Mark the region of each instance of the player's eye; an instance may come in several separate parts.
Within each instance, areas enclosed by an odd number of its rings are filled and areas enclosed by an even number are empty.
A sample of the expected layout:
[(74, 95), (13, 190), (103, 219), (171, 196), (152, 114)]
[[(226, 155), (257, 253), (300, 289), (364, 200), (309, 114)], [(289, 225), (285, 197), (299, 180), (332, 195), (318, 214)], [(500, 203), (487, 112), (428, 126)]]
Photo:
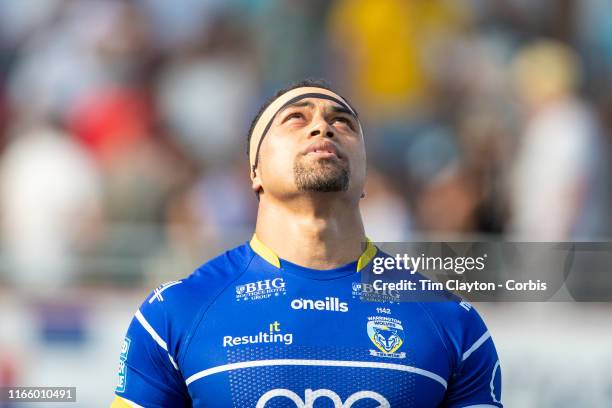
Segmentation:
[(334, 123), (339, 123), (344, 124), (348, 126), (352, 129), (354, 129), (354, 125), (352, 121), (346, 117), (342, 116), (336, 116), (338, 117), (334, 117), (332, 121)]
[(303, 119), (304, 117), (304, 115), (300, 112), (294, 112), (289, 114), (285, 117), (284, 122), (288, 121), (292, 119)]

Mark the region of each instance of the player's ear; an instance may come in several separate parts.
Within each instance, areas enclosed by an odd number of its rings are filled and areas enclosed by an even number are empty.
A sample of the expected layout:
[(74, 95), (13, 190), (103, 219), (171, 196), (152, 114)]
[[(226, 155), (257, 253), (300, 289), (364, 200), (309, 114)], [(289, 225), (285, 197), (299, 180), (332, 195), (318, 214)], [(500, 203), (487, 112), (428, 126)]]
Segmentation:
[(260, 176), (259, 175), (258, 169), (253, 169), (251, 173), (252, 186), (251, 187), (255, 194), (257, 194), (261, 192), (263, 188)]

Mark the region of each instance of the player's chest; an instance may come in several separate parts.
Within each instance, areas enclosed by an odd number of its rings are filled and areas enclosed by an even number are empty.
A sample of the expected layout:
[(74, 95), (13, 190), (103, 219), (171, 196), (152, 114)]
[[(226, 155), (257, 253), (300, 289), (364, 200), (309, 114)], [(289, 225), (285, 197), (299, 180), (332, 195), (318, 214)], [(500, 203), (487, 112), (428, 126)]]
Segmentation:
[[(356, 402), (353, 407), (385, 406), (385, 401), (395, 406), (429, 406), (416, 404), (414, 396), (425, 391), (431, 395), (432, 404), (441, 399), (445, 389), (449, 365), (445, 351), (427, 318), (416, 304), (395, 303), (391, 293), (363, 302), (363, 286), (349, 281), (326, 285), (303, 285), (284, 279), (238, 282), (211, 306), (193, 336), (184, 368), (194, 402), (200, 401), (201, 406), (222, 406), (293, 407), (344, 407), (347, 400)], [(210, 392), (215, 392), (219, 405), (211, 404)]]

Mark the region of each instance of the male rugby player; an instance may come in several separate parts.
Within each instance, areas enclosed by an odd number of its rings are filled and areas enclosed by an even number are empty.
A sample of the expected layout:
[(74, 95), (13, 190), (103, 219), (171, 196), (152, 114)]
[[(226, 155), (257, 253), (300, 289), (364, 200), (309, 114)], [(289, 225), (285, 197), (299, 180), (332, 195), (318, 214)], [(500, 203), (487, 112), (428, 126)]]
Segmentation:
[(394, 298), (381, 294), (379, 300), (361, 301), (360, 271), (370, 267), (378, 249), (367, 242), (359, 209), (366, 173), (364, 139), (357, 112), (344, 98), (319, 82), (304, 82), (281, 91), (263, 106), (248, 134), (252, 187), (259, 199), (258, 219), (252, 240), (208, 262), (185, 279), (167, 283), (154, 290), (137, 311), (124, 340), (120, 356), (119, 382), (113, 407), (184, 407), (289, 408), (442, 407), (501, 407), (499, 362), (490, 334), (476, 311), (466, 302), (394, 302)]

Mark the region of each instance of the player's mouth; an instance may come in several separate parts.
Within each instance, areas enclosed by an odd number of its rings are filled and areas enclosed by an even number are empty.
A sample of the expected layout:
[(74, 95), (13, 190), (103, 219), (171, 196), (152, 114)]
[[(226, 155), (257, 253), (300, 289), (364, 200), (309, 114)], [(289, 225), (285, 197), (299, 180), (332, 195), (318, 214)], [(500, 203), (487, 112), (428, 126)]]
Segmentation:
[(306, 148), (303, 153), (305, 155), (314, 155), (318, 157), (325, 158), (330, 158), (334, 157), (337, 158), (342, 158), (342, 157), (338, 150), (332, 142), (326, 141), (319, 141), (313, 143)]

